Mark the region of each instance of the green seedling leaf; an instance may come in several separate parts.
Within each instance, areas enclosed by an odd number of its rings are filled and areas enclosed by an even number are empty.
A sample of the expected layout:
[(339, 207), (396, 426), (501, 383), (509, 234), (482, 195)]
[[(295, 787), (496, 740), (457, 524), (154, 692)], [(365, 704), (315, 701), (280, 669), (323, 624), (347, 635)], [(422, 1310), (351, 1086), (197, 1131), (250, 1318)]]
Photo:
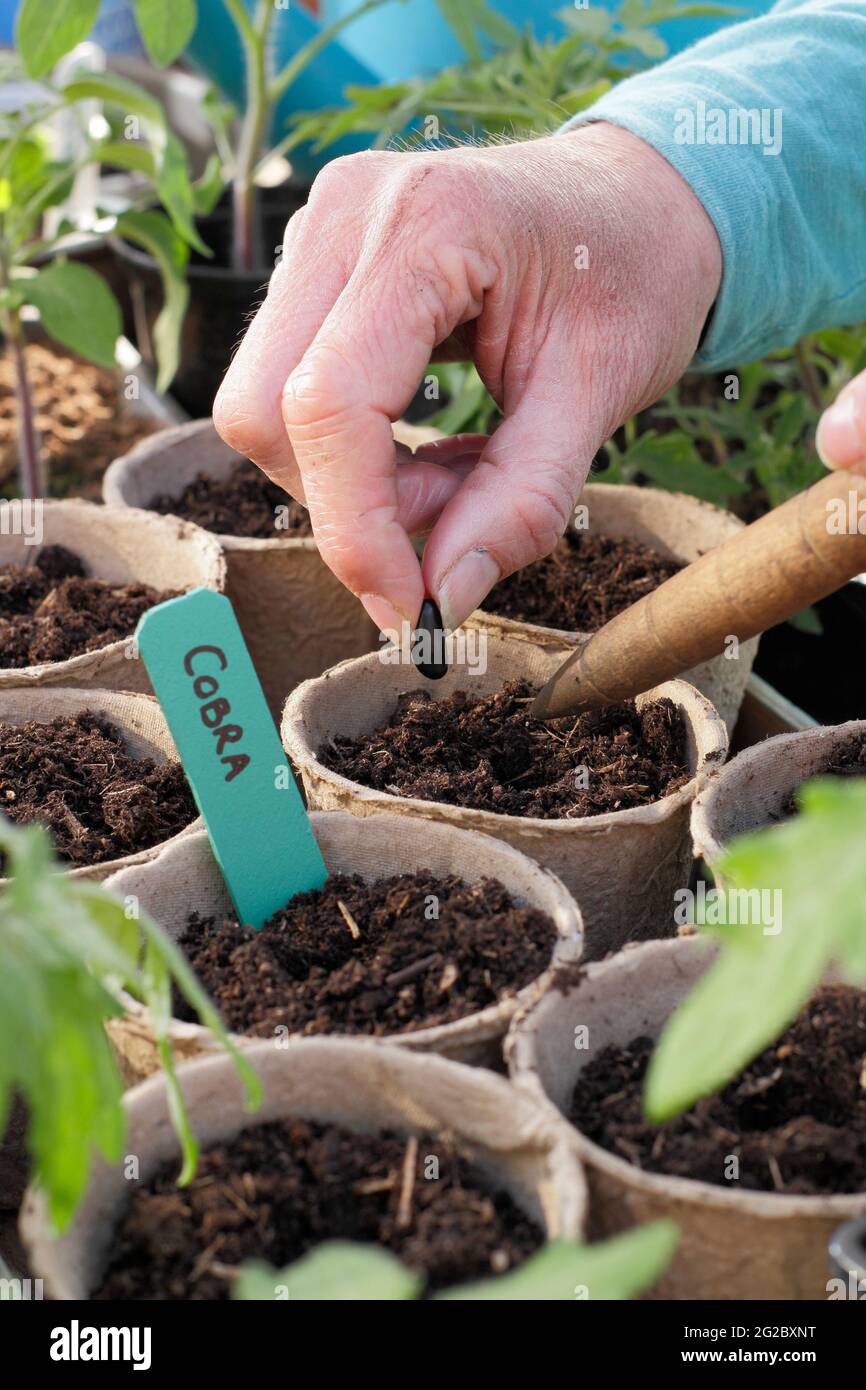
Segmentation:
[(246, 1086), (248, 1104), (256, 1104), (261, 1094), (260, 1082), (233, 1045), (176, 947), (149, 919), (130, 917), (125, 907), (97, 885), (63, 876), (52, 854), (49, 835), (40, 827), (17, 828), (0, 816), (0, 845), (10, 883), (0, 898), (0, 1131), (13, 1094), (20, 1094), (26, 1103), (29, 1122), (27, 1140), (38, 1182), (46, 1193), (51, 1216), (58, 1229), (67, 1225), (82, 1194), (95, 1151), (111, 1162), (121, 1158), (124, 1135), (123, 1087), (104, 1023), (123, 1013), (122, 989), (145, 1002), (154, 1020), (162, 1059), (167, 1069), (171, 1112), (184, 1152), (184, 1174), (189, 1174), (197, 1152), (176, 1078), (168, 1033), (172, 978), (233, 1057)]
[(232, 1290), (233, 1299), (267, 1301), (288, 1299), (292, 1301), (390, 1301), (415, 1299), (424, 1285), (424, 1278), (406, 1268), (399, 1259), (384, 1249), (350, 1242), (333, 1241), (324, 1243), (281, 1273), (261, 1262), (251, 1262), (243, 1266)]
[[(831, 964), (837, 964), (845, 978), (858, 985), (866, 979), (866, 861), (862, 851), (866, 827), (866, 781), (825, 778), (806, 785), (799, 794), (800, 814), (786, 823), (736, 839), (716, 867), (728, 890), (771, 896), (773, 923), (758, 924), (736, 925), (730, 922), (712, 931), (719, 944), (719, 955), (669, 1020), (651, 1061), (645, 1089), (645, 1111), (651, 1120), (662, 1124), (731, 1080), (793, 1021)], [(728, 898), (739, 919), (746, 915), (739, 906), (747, 900)]]
[(192, 187), (195, 216), (204, 216), (213, 211), (226, 185), (222, 162), (218, 154), (213, 154), (208, 158), (204, 171)]
[(129, 140), (108, 140), (95, 144), (92, 148), (93, 159), (103, 165), (112, 166), (144, 174), (155, 184), (158, 176), (156, 163), (152, 151), (148, 146)]
[(453, 32), (471, 63), (480, 63), (482, 56), (477, 36), (480, 31), (500, 46), (512, 46), (520, 41), (520, 33), (507, 19), (483, 0), (436, 0), (440, 13)]
[[(562, 1240), (547, 1245), (512, 1273), (447, 1290), (434, 1296), (439, 1301), (525, 1301), (628, 1300), (652, 1286), (666, 1269), (676, 1248), (679, 1233), (674, 1223), (663, 1220), (627, 1232), (607, 1241), (588, 1246)], [(280, 1273), (260, 1261), (244, 1264), (231, 1292), (235, 1299), (250, 1300), (387, 1301), (417, 1299), (424, 1288), (424, 1277), (404, 1266), (395, 1256), (376, 1246), (337, 1241), (325, 1243)]]
[(819, 615), (814, 607), (808, 607), (789, 617), (787, 621), (798, 631), (810, 636), (821, 636), (823, 632), (823, 626)]
[(174, 135), (166, 133), (157, 178), (157, 189), (162, 202), (177, 229), (188, 243), (206, 257), (211, 257), (212, 253), (198, 234), (194, 220), (196, 212), (194, 191), (190, 183), (185, 152), (180, 142)]
[(167, 66), (176, 60), (184, 51), (195, 29), (197, 18), (197, 6), (195, 0), (133, 0), (133, 8), (140, 33), (151, 60), (159, 67)]
[(652, 1286), (668, 1266), (678, 1243), (678, 1229), (673, 1222), (665, 1220), (631, 1230), (609, 1240), (588, 1246), (562, 1240), (550, 1243), (514, 1271), (499, 1278), (461, 1286), (438, 1295), (436, 1299), (449, 1301), (506, 1300), (534, 1301), (619, 1300), (630, 1299)]
[(158, 100), (137, 84), (115, 74), (96, 74), (78, 79), (64, 86), (62, 96), (66, 102), (73, 104), (85, 99), (97, 99), (122, 111), (125, 117), (139, 117), (143, 123), (143, 134), (148, 141), (152, 154), (154, 179), (159, 197), (177, 229), (188, 243), (206, 257), (212, 254), (201, 239), (194, 224), (195, 200), (189, 177), (185, 152), (181, 143), (168, 128), (163, 110)]
[(15, 34), (16, 46), (28, 76), (35, 78), (45, 77), (62, 57), (88, 36), (94, 25), (98, 14), (100, 0), (54, 0), (50, 7), (50, 13), (46, 13), (45, 0), (21, 0), (16, 21)]
[(129, 212), (123, 214), (116, 220), (116, 231), (148, 252), (156, 260), (162, 280), (164, 303), (152, 330), (158, 368), (157, 389), (163, 392), (168, 388), (179, 366), (181, 333), (189, 297), (185, 271), (189, 254), (187, 246), (164, 215), (157, 212)]
[(79, 262), (57, 260), (41, 270), (27, 282), (27, 300), (37, 308), (46, 332), (64, 346), (98, 364), (107, 367), (115, 366), (116, 342), (122, 331), (122, 320), (119, 306), (105, 281), (89, 267)]

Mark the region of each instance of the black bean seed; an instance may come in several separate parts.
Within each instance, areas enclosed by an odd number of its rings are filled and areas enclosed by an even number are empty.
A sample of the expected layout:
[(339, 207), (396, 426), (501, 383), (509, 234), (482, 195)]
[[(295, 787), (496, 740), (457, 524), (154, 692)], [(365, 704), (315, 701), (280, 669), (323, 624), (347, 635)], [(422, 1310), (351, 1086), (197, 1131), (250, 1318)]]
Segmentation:
[(416, 630), (413, 636), (412, 652), (413, 660), (420, 673), (429, 680), (440, 680), (447, 674), (448, 668), (445, 651), (445, 634), (439, 609), (432, 599), (428, 598), (423, 602)]

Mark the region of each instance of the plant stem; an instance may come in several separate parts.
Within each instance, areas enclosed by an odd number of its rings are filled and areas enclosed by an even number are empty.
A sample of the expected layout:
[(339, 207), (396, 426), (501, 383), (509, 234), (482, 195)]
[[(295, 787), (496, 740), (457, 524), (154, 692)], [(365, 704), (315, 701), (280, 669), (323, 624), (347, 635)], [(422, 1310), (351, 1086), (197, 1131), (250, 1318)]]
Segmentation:
[(28, 374), (19, 314), (11, 310), (7, 318), (6, 331), (15, 369), (20, 487), (22, 497), (34, 499), (43, 495), (43, 486), (41, 473), (39, 440), (35, 424), (32, 396)]
[(794, 348), (794, 356), (800, 377), (808, 398), (813, 407), (820, 413), (823, 409), (823, 402), (820, 378), (811, 361), (809, 360), (803, 339), (797, 341)]
[(276, 76), (270, 86), (268, 95), (271, 102), (276, 102), (323, 49), (343, 30), (365, 14), (391, 1), (389, 0), (363, 0), (356, 8), (332, 22), (301, 48)]
[(257, 269), (262, 263), (262, 241), (254, 176), (267, 132), (269, 109), (267, 86), (267, 39), (274, 12), (273, 0), (258, 0), (255, 19), (252, 23), (240, 0), (224, 0), (240, 33), (244, 47), (246, 63), (246, 102), (232, 186), (233, 225), (232, 266), (236, 271), (247, 272)]

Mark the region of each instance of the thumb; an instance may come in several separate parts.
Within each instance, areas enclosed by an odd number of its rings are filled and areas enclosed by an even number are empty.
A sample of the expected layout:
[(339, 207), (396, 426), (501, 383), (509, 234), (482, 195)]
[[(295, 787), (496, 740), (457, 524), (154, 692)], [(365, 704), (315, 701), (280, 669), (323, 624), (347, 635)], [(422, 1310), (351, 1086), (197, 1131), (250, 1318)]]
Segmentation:
[(859, 472), (866, 472), (866, 372), (862, 372), (849, 383), (820, 419), (816, 436), (816, 447), (823, 462), (830, 468), (854, 469)]
[(513, 411), (506, 408), (506, 418), (486, 444), (477, 464), (444, 510), (427, 542), (423, 563), (424, 586), (437, 598), (446, 627), (456, 629), (483, 601), (490, 589), (502, 578), (550, 553), (564, 532), (604, 432), (602, 425), (595, 429), (577, 405), (574, 378), (567, 378), (561, 361), (548, 365), (544, 352)]

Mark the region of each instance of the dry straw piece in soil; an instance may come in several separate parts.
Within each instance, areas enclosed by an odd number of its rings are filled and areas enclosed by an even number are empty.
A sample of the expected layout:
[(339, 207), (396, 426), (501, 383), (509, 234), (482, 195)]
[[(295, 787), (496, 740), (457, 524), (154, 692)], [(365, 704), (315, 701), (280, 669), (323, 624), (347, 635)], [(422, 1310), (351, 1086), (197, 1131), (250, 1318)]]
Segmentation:
[[(582, 940), (579, 911), (561, 883), (534, 863), (498, 841), (448, 825), (433, 825), (380, 815), (361, 821), (347, 814), (312, 814), (311, 823), (330, 873), (358, 874), (369, 883), (400, 873), (420, 872), (429, 877), (454, 876), (472, 885), (494, 878), (511, 894), (513, 901), (539, 910), (551, 919), (557, 938), (543, 968), (531, 983), (484, 1008), (445, 1023), (388, 1035), (384, 1040), (414, 1051), (432, 1051), (468, 1063), (501, 1065), (501, 1040), (518, 1007), (536, 998), (550, 985), (555, 970), (573, 965), (580, 956)], [(223, 880), (211, 855), (206, 834), (201, 832), (171, 847), (155, 864), (115, 875), (106, 886), (118, 897), (133, 895), (174, 940), (185, 933), (191, 912), (220, 922), (234, 915)], [(129, 998), (127, 1016), (108, 1025), (127, 1082), (137, 1081), (157, 1070), (158, 1059), (146, 1009)], [(172, 1036), (180, 1056), (188, 1057), (213, 1047), (211, 1035), (196, 1024), (174, 1021)], [(420, 940), (417, 955), (420, 960), (427, 954)], [(341, 921), (348, 942), (351, 925)], [(437, 965), (437, 979), (443, 975), (445, 962)]]
[[(674, 568), (691, 563), (741, 530), (744, 524), (727, 511), (687, 495), (638, 486), (591, 483), (584, 488), (579, 502), (588, 508), (588, 528), (579, 535), (635, 542), (676, 563)], [(733, 730), (758, 647), (758, 637), (740, 644), (736, 660), (722, 654), (680, 675), (705, 695), (725, 720), (729, 735)], [(558, 650), (575, 646), (592, 628), (577, 630), (551, 622), (525, 621), (499, 615), (496, 610), (496, 589), (468, 622), (473, 626), (481, 626), (509, 637)], [(656, 585), (650, 584), (645, 589), (635, 588), (631, 601), (636, 601)], [(594, 610), (597, 621), (603, 616), (603, 604), (596, 603)], [(523, 571), (518, 582), (523, 589), (531, 571)], [(568, 540), (559, 543), (561, 552), (568, 548)], [(623, 591), (621, 581), (616, 582), (617, 591)], [(540, 562), (541, 566), (549, 566), (550, 560)]]
[(843, 776), (866, 774), (866, 719), (772, 737), (738, 754), (698, 796), (692, 809), (691, 828), (696, 854), (711, 863), (718, 859), (730, 841), (737, 836), (778, 822), (794, 811), (793, 796), (798, 787), (810, 778), (829, 774)]
[[(287, 694), (295, 685), (338, 661), (371, 651), (378, 635), (358, 600), (344, 588), (322, 561), (313, 535), (277, 529), (275, 523), (268, 538), (223, 533), (216, 536), (226, 555), (228, 575), (227, 589), (272, 711), (277, 717)], [(166, 497), (178, 497), (201, 475), (225, 481), (245, 460), (219, 439), (210, 420), (200, 420), (161, 432), (112, 463), (105, 476), (103, 495), (111, 515), (122, 515), (120, 508), (151, 508), (158, 500), (164, 509)]]
[(659, 801), (599, 815), (562, 819), (509, 815), (373, 790), (326, 767), (317, 753), (336, 738), (356, 738), (380, 728), (391, 718), (402, 694), (423, 689), (436, 701), (463, 689), (472, 699), (499, 691), (508, 681), (523, 680), (538, 688), (559, 668), (561, 653), (491, 631), (487, 642), (487, 669), (483, 675), (455, 665), (444, 679), (431, 686), (411, 664), (384, 664), (376, 654), (345, 663), (300, 687), (287, 701), (282, 724), (283, 745), (301, 775), (310, 807), (319, 810), (347, 810), (359, 818), (385, 812), (477, 830), (506, 841), (555, 873), (573, 894), (581, 909), (586, 932), (585, 955), (597, 959), (627, 941), (652, 937), (670, 920), (674, 891), (688, 883), (691, 848), (688, 829), (689, 806), (701, 785), (723, 763), (728, 745), (724, 724), (706, 699), (683, 681), (668, 682), (637, 698), (639, 708), (663, 698), (671, 700), (684, 719), (688, 782)]
[[(61, 546), (81, 561), (87, 576), (119, 586), (145, 585), (160, 595), (201, 587), (222, 591), (225, 586), (225, 563), (217, 540), (193, 525), (135, 510), (115, 511), (83, 501), (49, 501), (42, 502), (43, 533), (40, 545), (28, 544), (25, 535), (0, 535), (0, 565), (30, 567), (43, 547)], [(63, 686), (152, 693), (143, 662), (136, 657), (131, 630), (127, 636), (69, 658), (0, 669), (0, 691), (13, 686), (44, 687)]]
[[(556, 1115), (586, 1168), (590, 1186), (591, 1237), (599, 1238), (663, 1216), (677, 1222), (681, 1238), (672, 1264), (652, 1292), (656, 1298), (789, 1300), (827, 1297), (827, 1240), (837, 1224), (866, 1211), (866, 1192), (829, 1196), (795, 1195), (781, 1191), (746, 1190), (734, 1180), (720, 1184), (650, 1171), (599, 1146), (569, 1122), (577, 1079), (609, 1047), (621, 1049), (641, 1038), (655, 1039), (713, 957), (697, 936), (632, 946), (611, 960), (589, 966), (580, 982), (565, 992), (553, 992), (516, 1018), (505, 1047), (511, 1076), (517, 1088)], [(577, 1028), (588, 1030), (589, 1046), (581, 1051), (574, 1046)], [(737, 1154), (739, 1137), (731, 1132), (729, 1153)], [(643, 1150), (636, 1144), (631, 1151), (636, 1159)]]
[[(311, 1039), (280, 1049), (265, 1041), (252, 1044), (245, 1054), (263, 1079), (265, 1099), (257, 1113), (245, 1110), (242, 1088), (230, 1060), (221, 1054), (186, 1065), (179, 1074), (193, 1128), (203, 1148), (226, 1141), (256, 1125), (298, 1117), (367, 1134), (438, 1134), (454, 1142), (494, 1189), (506, 1192), (549, 1238), (580, 1238), (584, 1223), (586, 1194), (582, 1170), (571, 1146), (532, 1101), (513, 1090), (503, 1078), (437, 1057), (355, 1040)], [(100, 1160), (95, 1164), (89, 1188), (69, 1230), (60, 1238), (51, 1231), (43, 1195), (30, 1188), (22, 1211), (21, 1232), (34, 1277), (44, 1278), (46, 1295), (59, 1300), (87, 1299), (100, 1284), (132, 1191), (122, 1164), (111, 1167)], [(157, 1075), (127, 1093), (125, 1100), (129, 1123), (125, 1149), (139, 1156), (142, 1183), (179, 1156), (179, 1146), (170, 1122), (164, 1080)]]

